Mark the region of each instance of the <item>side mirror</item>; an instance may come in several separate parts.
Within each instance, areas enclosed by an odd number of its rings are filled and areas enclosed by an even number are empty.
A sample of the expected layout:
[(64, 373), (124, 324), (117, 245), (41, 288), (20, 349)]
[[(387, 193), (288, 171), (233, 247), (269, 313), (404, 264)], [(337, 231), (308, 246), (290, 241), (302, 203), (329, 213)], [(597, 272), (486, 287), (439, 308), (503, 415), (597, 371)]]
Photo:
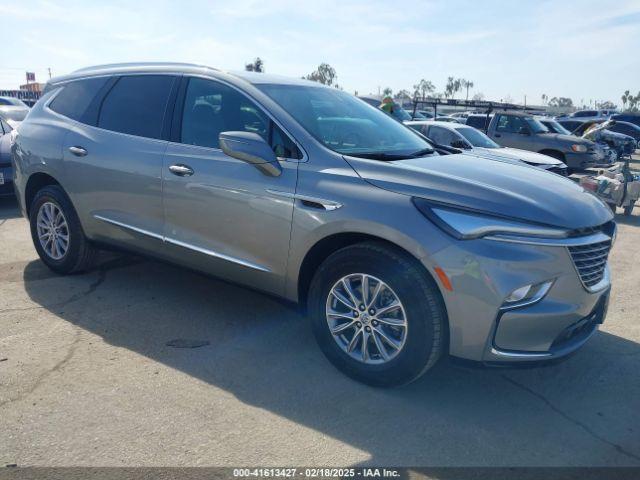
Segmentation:
[(250, 164), (254, 166), (263, 173), (270, 176), (280, 176), (283, 171), (272, 148), (256, 133), (240, 131), (228, 131), (219, 133), (219, 143), (220, 147), (225, 154)]
[(462, 149), (471, 149), (471, 147), (468, 143), (461, 139), (459, 139), (451, 142), (451, 146), (455, 148)]
[(525, 127), (521, 127), (518, 133), (522, 135), (530, 135), (529, 129)]

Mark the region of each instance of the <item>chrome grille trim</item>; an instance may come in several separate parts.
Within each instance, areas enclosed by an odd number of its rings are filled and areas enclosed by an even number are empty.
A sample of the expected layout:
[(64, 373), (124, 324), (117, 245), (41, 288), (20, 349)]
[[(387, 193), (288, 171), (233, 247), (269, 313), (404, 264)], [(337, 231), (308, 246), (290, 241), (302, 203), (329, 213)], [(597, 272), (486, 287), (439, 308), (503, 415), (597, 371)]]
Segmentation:
[(611, 238), (600, 242), (584, 245), (575, 245), (567, 247), (572, 259), (575, 268), (580, 278), (583, 285), (587, 290), (592, 291), (600, 287), (604, 278), (606, 273), (608, 257), (612, 243)]

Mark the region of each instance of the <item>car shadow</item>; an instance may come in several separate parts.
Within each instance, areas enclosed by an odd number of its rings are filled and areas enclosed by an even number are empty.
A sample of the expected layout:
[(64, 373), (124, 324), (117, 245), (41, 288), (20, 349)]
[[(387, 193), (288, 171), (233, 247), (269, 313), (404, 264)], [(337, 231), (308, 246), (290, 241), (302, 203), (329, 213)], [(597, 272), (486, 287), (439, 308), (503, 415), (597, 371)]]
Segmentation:
[[(368, 465), (459, 465), (640, 465), (640, 383), (640, 344), (600, 331), (579, 353), (562, 363), (546, 368), (521, 370), (464, 368), (445, 361), (415, 383), (396, 389), (373, 389), (348, 379), (333, 368), (318, 350), (306, 320), (295, 310), (270, 297), (167, 264), (129, 256), (105, 255), (96, 270), (80, 276), (61, 277), (50, 272), (39, 260), (27, 263), (23, 275), (26, 290), (31, 300), (66, 321), (103, 338), (110, 345), (126, 348), (230, 393), (243, 402), (278, 415), (369, 453)], [(199, 348), (171, 349), (166, 342), (177, 339), (209, 344)], [(323, 457), (314, 458), (311, 446), (309, 464), (323, 464)]]
[(15, 218), (21, 217), (21, 213), (18, 206), (17, 201), (14, 197), (0, 197), (0, 221)]

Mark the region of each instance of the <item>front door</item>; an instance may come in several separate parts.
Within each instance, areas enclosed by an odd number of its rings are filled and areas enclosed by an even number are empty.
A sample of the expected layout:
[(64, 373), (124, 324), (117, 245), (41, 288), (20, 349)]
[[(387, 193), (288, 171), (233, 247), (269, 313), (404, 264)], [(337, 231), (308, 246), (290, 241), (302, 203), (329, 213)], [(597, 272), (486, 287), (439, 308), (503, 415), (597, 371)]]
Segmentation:
[[(184, 79), (177, 105), (175, 129), (180, 134), (169, 145), (165, 155), (163, 169), (163, 200), (165, 216), (165, 242), (170, 255), (197, 268), (231, 280), (276, 293), (282, 293), (286, 269), (300, 151), (287, 135), (250, 99), (233, 87), (208, 79), (194, 77)], [(228, 156), (219, 149), (218, 136), (222, 131), (249, 131), (261, 135), (275, 150), (283, 170), (279, 177), (269, 176), (248, 163)]]
[(532, 145), (531, 134), (529, 127), (522, 117), (511, 115), (499, 115), (496, 122), (496, 128), (492, 135), (493, 140), (502, 146), (522, 149), (527, 150), (531, 150)]

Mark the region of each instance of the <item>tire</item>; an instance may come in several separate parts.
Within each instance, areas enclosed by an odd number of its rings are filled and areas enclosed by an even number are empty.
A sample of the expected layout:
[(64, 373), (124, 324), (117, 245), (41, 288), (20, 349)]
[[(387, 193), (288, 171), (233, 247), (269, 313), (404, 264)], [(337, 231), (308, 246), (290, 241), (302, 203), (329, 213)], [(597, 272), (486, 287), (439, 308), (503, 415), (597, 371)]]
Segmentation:
[[(62, 188), (56, 185), (49, 185), (39, 190), (30, 206), (29, 217), (32, 239), (37, 252), (43, 262), (53, 271), (60, 274), (70, 274), (82, 272), (88, 270), (92, 265), (96, 250), (86, 238), (75, 210), (70, 200)], [(50, 204), (59, 210), (66, 224), (66, 228), (61, 228), (60, 233), (61, 237), (66, 230), (67, 240), (67, 249), (59, 258), (54, 258), (54, 253), (61, 254), (63, 248), (59, 247), (52, 253), (48, 252), (40, 241), (38, 227), (38, 215), (41, 209), (51, 209)]]
[[(434, 281), (415, 259), (400, 251), (377, 242), (365, 242), (338, 250), (325, 260), (315, 273), (310, 286), (308, 308), (313, 331), (320, 348), (334, 366), (353, 379), (376, 387), (388, 387), (406, 384), (415, 380), (437, 363), (447, 345), (446, 311), (439, 291)], [(382, 311), (385, 306), (382, 301), (395, 295), (401, 304), (391, 315), (404, 318), (406, 327), (389, 326), (386, 320), (376, 321), (364, 312), (359, 316), (361, 327), (359, 343), (361, 352), (366, 321), (369, 326), (367, 364), (363, 360), (355, 347), (353, 352), (348, 353), (344, 344), (349, 343), (348, 335), (358, 330), (357, 324), (343, 337), (331, 334), (327, 312), (333, 311), (331, 304), (350, 310), (331, 293), (336, 288), (341, 288), (341, 279), (347, 277), (357, 298), (361, 294), (362, 286), (358, 290), (357, 283), (363, 274), (367, 276), (369, 284), (369, 297), (372, 297), (379, 280), (385, 284), (373, 305)], [(382, 347), (390, 358), (384, 360), (375, 338), (380, 342), (383, 338), (377, 332), (383, 329), (398, 344), (404, 331), (404, 342), (399, 350), (390, 347), (390, 343), (382, 342)], [(344, 318), (345, 324), (353, 320)], [(352, 310), (347, 315), (357, 315)]]

